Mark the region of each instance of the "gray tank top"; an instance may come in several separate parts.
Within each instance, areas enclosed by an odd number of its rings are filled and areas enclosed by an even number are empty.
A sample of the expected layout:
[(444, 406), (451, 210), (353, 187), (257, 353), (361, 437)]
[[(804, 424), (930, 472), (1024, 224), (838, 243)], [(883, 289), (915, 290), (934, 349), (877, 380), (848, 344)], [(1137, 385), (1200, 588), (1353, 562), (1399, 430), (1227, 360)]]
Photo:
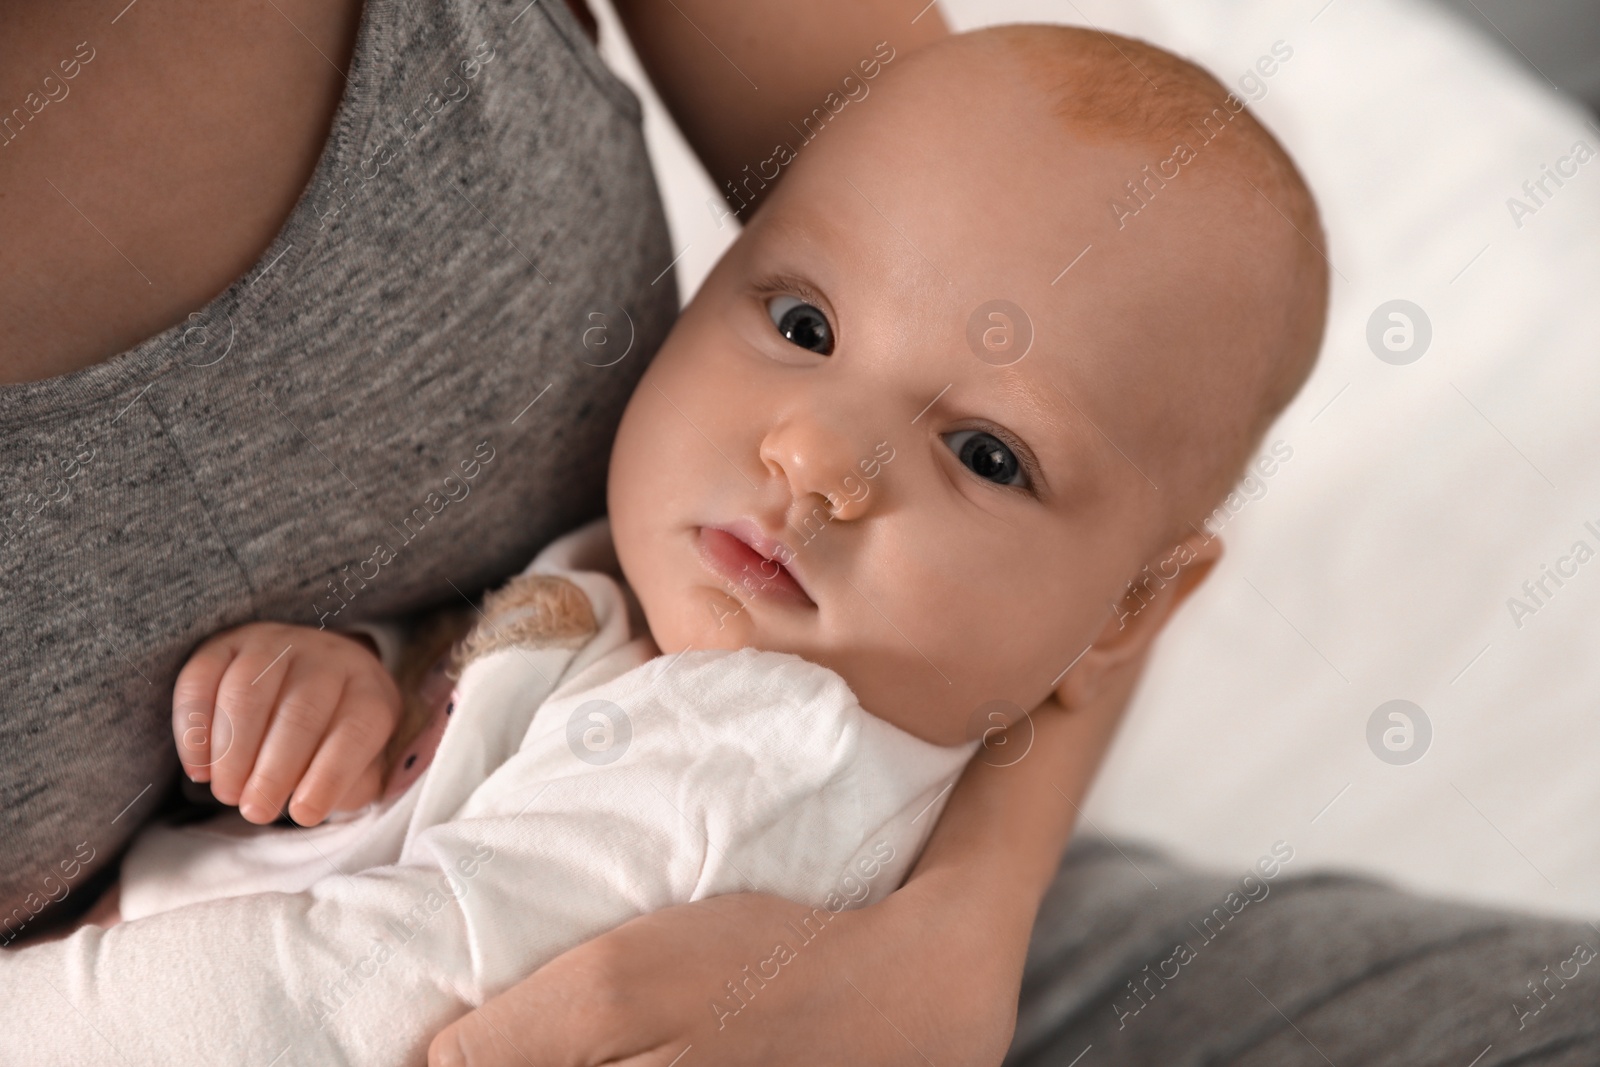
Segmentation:
[(677, 312), (667, 229), (642, 140), (638, 99), (606, 69), (568, 8), (552, 0), (454, 0), (422, 4), (367, 0), (347, 84), (313, 180), (260, 262), (187, 321), (102, 364), (49, 380), (0, 387), (0, 945), (86, 905), (98, 886), (94, 876), (175, 790), (171, 684), (190, 650), (208, 634), (254, 618), (333, 626), (460, 600), (519, 569), (546, 541), (601, 512), (609, 447), (625, 401)]

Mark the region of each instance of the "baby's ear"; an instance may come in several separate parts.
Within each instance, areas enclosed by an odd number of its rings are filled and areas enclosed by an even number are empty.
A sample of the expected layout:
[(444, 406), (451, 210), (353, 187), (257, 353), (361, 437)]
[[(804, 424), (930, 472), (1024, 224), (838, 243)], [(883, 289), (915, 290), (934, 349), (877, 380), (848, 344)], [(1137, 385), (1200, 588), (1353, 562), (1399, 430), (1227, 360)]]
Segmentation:
[(1146, 564), (1125, 586), (1121, 598), (1112, 606), (1109, 618), (1094, 642), (1056, 687), (1057, 700), (1068, 709), (1081, 706), (1101, 691), (1113, 677), (1137, 672), (1158, 633), (1178, 607), (1202, 582), (1222, 556), (1222, 540), (1197, 531)]

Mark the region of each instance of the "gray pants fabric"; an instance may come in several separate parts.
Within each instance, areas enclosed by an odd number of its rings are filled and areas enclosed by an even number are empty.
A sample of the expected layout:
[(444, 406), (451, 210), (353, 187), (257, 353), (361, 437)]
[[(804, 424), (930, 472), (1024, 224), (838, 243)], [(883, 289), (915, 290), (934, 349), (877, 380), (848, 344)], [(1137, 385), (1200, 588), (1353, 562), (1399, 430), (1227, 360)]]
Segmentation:
[(1228, 1065), (1235, 1067), (1512, 1067), (1593, 1067), (1600, 1059), (1600, 930), (1585, 922), (1547, 919), (1423, 898), (1374, 881), (1337, 875), (1261, 876), (1199, 871), (1137, 846), (1085, 839), (1071, 846), (1036, 924), (1023, 985), (1016, 1037), (1005, 1067), (1058, 1067)]

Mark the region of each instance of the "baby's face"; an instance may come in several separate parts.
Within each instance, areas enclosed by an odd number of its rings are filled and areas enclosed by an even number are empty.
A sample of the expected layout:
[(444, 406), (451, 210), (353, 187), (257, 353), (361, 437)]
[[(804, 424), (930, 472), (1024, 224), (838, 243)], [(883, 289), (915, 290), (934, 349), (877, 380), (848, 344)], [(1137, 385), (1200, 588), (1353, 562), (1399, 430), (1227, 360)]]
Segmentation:
[(1247, 285), (1249, 271), (1220, 265), (1197, 191), (1174, 186), (1148, 209), (1151, 226), (1118, 228), (1106, 202), (1150, 155), (1133, 147), (1073, 145), (1029, 101), (1035, 90), (953, 77), (884, 84), (808, 144), (683, 314), (634, 393), (614, 444), (608, 503), (619, 558), (662, 650), (753, 647), (793, 653), (840, 672), (869, 711), (935, 743), (960, 743), (995, 700), (1032, 709), (1088, 645), (1115, 632), (1125, 582), (1170, 544), (1175, 413), (1187, 389), (1173, 356), (1204, 347), (1196, 338), (1221, 330), (1220, 270)]

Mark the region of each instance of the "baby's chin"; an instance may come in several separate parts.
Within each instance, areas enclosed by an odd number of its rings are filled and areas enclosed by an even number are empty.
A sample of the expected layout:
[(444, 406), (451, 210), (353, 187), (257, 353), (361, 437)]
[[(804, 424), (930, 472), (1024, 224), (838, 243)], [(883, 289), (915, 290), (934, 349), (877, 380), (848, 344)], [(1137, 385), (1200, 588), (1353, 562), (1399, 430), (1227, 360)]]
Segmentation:
[[(915, 669), (877, 670), (850, 655), (832, 655), (825, 649), (793, 649), (766, 638), (751, 612), (713, 588), (700, 588), (662, 616), (660, 622), (646, 610), (655, 643), (663, 655), (671, 656), (686, 650), (728, 650), (753, 649), (794, 654), (838, 673), (870, 714), (937, 746), (954, 746), (981, 739), (997, 711), (1008, 720), (1022, 717), (1024, 708), (1008, 700), (951, 700), (943, 683), (917, 679)], [(1002, 691), (1008, 687), (998, 678), (992, 688), (981, 688), (983, 692)]]
[(676, 596), (666, 597), (641, 596), (641, 602), (653, 640), (662, 653), (670, 655), (689, 649), (703, 650), (761, 648), (755, 623), (748, 609), (726, 594), (712, 587), (696, 586)]

